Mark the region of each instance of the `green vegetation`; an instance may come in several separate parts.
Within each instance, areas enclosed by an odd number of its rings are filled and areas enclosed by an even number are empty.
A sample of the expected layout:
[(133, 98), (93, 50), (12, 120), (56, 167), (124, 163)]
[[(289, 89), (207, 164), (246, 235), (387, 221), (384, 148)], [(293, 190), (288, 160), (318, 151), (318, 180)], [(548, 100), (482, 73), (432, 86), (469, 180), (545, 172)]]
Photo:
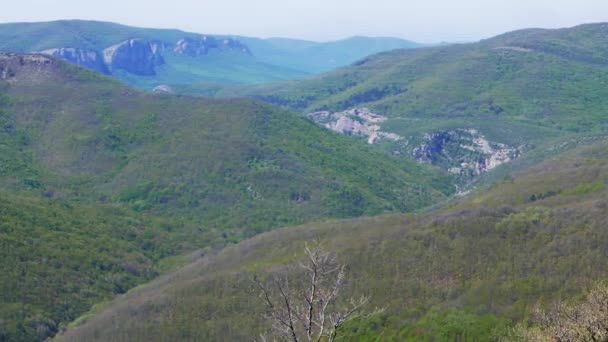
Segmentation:
[(338, 262), (347, 264), (347, 282), (342, 298), (365, 294), (371, 297), (370, 307), (388, 307), (382, 316), (349, 324), (351, 339), (411, 341), (494, 340), (508, 331), (508, 327), (527, 317), (536, 305), (549, 305), (554, 299), (576, 296), (599, 280), (608, 277), (608, 264), (606, 256), (608, 206), (606, 189), (575, 195), (561, 193), (533, 202), (528, 201), (530, 194), (550, 192), (558, 183), (568, 188), (608, 181), (608, 145), (604, 142), (569, 152), (464, 198), (439, 211), (415, 215), (387, 215), (368, 218), (312, 224), (265, 233), (186, 266), (181, 270), (127, 294), (78, 326), (67, 330), (58, 340), (72, 341), (83, 340), (146, 340), (153, 336), (158, 339), (227, 340), (244, 340), (263, 332), (267, 327), (262, 319), (264, 306), (251, 279), (253, 273), (267, 272), (268, 276), (285, 270), (280, 266), (299, 260), (303, 243), (320, 237), (327, 249), (337, 252)]
[(355, 37), (339, 41), (323, 43), (280, 38), (264, 39), (241, 37), (235, 37), (249, 48), (252, 55), (235, 52), (222, 52), (196, 57), (183, 56), (173, 53), (176, 42), (185, 38), (197, 39), (199, 34), (177, 30), (140, 28), (105, 22), (74, 20), (63, 20), (49, 22), (0, 24), (0, 51), (11, 52), (38, 52), (48, 49), (66, 47), (88, 49), (99, 51), (128, 39), (135, 38), (163, 43), (167, 46), (163, 54), (167, 63), (157, 68), (157, 76), (140, 76), (118, 71), (114, 76), (136, 87), (151, 89), (160, 84), (169, 84), (177, 90), (204, 87), (202, 83), (241, 84), (253, 84), (290, 79), (297, 79), (350, 64), (370, 54), (400, 48), (416, 48), (422, 44), (394, 38), (382, 38)]
[[(38, 55), (0, 55), (0, 105), (0, 225), (1, 263), (0, 340), (31, 340), (59, 333), (59, 341), (206, 340), (248, 340), (268, 331), (253, 274), (270, 277), (286, 270), (285, 265), (300, 261), (299, 252), (306, 241), (320, 239), (347, 267), (348, 278), (340, 298), (370, 296), (370, 307), (387, 307), (381, 315), (351, 321), (344, 329), (350, 339), (402, 341), (494, 340), (513, 332), (512, 327), (529, 319), (535, 307), (547, 308), (555, 299), (576, 297), (598, 281), (608, 278), (608, 156), (607, 129), (608, 69), (604, 23), (563, 30), (524, 30), (476, 43), (382, 53), (343, 69), (304, 81), (248, 88), (206, 84), (200, 88), (210, 95), (245, 94), (300, 111), (345, 109), (363, 105), (389, 117), (382, 128), (409, 138), (377, 146), (329, 132), (289, 111), (250, 99), (210, 99), (143, 93), (109, 78)], [(430, 131), (474, 127), (491, 141), (519, 148), (524, 156), (487, 174), (469, 196), (452, 198), (454, 179), (437, 170), (394, 155), (404, 155)], [(304, 50), (308, 43), (273, 40), (275, 44)], [(188, 84), (182, 88), (195, 93), (199, 86)]]
[(79, 316), (94, 304), (121, 293), (158, 275), (157, 263), (165, 257), (190, 250), (210, 242), (205, 234), (195, 234), (195, 229), (174, 221), (163, 220), (146, 215), (138, 214), (114, 205), (86, 206), (55, 200), (17, 196), (2, 192), (0, 196), (0, 249), (2, 253), (0, 260), (0, 341), (22, 341), (43, 339), (56, 333), (63, 325)]
[[(240, 93), (304, 112), (319, 110), (339, 111), (355, 107), (367, 107), (380, 114), (389, 116), (389, 120), (382, 125), (385, 130), (407, 137), (421, 137), (424, 133), (461, 128), (475, 128), (492, 140), (517, 147), (524, 146), (527, 150), (555, 138), (562, 139), (567, 135), (605, 133), (607, 125), (606, 109), (608, 105), (608, 56), (604, 47), (607, 43), (605, 24), (590, 24), (562, 30), (527, 30), (510, 33), (476, 43), (384, 52), (364, 59), (351, 66), (305, 80), (267, 85), (246, 89), (216, 91), (217, 95)], [(401, 149), (399, 143), (391, 149)]]
[(56, 60), (34, 55), (0, 55), (0, 68), (9, 71), (13, 78), (0, 81), (0, 168), (2, 269), (0, 282), (4, 287), (0, 301), (0, 337), (10, 340), (30, 340), (51, 335), (62, 325), (82, 314), (95, 303), (109, 299), (185, 261), (175, 256), (191, 251), (223, 246), (281, 226), (325, 219), (415, 210), (446, 198), (453, 191), (448, 177), (434, 170), (390, 157), (384, 151), (327, 131), (293, 114), (267, 104), (245, 99), (219, 100), (148, 94), (129, 88), (112, 79)]
[(346, 338), (352, 338), (358, 341), (454, 341), (495, 341), (497, 337), (501, 336), (510, 323), (507, 319), (498, 317), (492, 314), (475, 314), (465, 310), (432, 308), (422, 317), (412, 324), (399, 325), (395, 316), (386, 315), (376, 319), (367, 319), (352, 326), (352, 330), (346, 332)]
[[(29, 180), (32, 176), (23, 172), (18, 175), (27, 183), (20, 188), (37, 193), (46, 192), (49, 197), (80, 200), (86, 202), (119, 202), (136, 210), (190, 219), (211, 228), (239, 230), (247, 236), (279, 226), (324, 217), (346, 217), (375, 214), (387, 211), (412, 211), (446, 197), (452, 191), (448, 178), (425, 167), (388, 157), (383, 151), (326, 131), (295, 115), (251, 100), (216, 100), (146, 94), (125, 87), (107, 78), (61, 63), (55, 63), (41, 72), (28, 64), (17, 72), (38, 77), (35, 84), (28, 81), (12, 83), (7, 89), (4, 104), (0, 109), (7, 114), (17, 138), (20, 132), (27, 132), (27, 146), (10, 145), (15, 149), (21, 148), (35, 170), (35, 182)], [(0, 183), (8, 183), (13, 178), (3, 177)]]

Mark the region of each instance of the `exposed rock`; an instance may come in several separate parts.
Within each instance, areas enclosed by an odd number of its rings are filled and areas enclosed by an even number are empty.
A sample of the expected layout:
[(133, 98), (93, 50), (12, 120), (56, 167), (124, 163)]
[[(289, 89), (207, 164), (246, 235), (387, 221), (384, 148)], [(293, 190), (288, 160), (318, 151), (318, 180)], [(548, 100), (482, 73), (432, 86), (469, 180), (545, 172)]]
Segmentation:
[(119, 43), (104, 50), (103, 55), (105, 63), (113, 70), (120, 69), (137, 75), (146, 76), (151, 76), (156, 74), (155, 69), (156, 66), (164, 64), (164, 60), (161, 54), (164, 47), (162, 43), (156, 42), (151, 43), (138, 39), (129, 39), (129, 40)]
[(56, 63), (52, 58), (39, 54), (27, 54), (5, 53), (0, 53), (0, 79), (9, 83), (14, 83), (20, 80), (27, 80), (33, 83), (41, 82), (52, 73), (53, 68), (48, 67)]
[(100, 53), (94, 50), (63, 47), (65, 48), (56, 48), (42, 51), (41, 53), (52, 56), (83, 67), (106, 74), (110, 73)]
[(165, 51), (166, 47), (165, 43), (161, 41), (152, 41), (149, 43), (153, 54), (156, 56), (162, 56)]
[(173, 50), (176, 54), (187, 55), (193, 57), (208, 55), (212, 50), (225, 51), (234, 51), (248, 55), (252, 54), (251, 53), (248, 47), (237, 40), (228, 38), (224, 39), (219, 39), (209, 36), (201, 36), (198, 38), (184, 38), (179, 40), (176, 44)]
[(493, 50), (507, 50), (521, 52), (529, 52), (533, 51), (532, 49), (516, 46), (501, 46), (493, 48)]
[(152, 89), (152, 92), (156, 93), (165, 94), (173, 94), (174, 92), (172, 88), (166, 85), (158, 85)]
[(373, 113), (368, 108), (356, 108), (346, 111), (333, 113), (328, 111), (315, 112), (307, 114), (308, 118), (322, 125), (327, 128), (340, 133), (348, 135), (356, 135), (368, 137), (368, 143), (373, 144), (384, 139), (396, 141), (402, 138), (398, 135), (393, 133), (383, 132), (379, 124), (387, 120), (387, 118), (381, 115)]
[(468, 177), (474, 177), (493, 169), (518, 157), (520, 153), (519, 149), (501, 143), (491, 142), (483, 135), (474, 129), (458, 129), (447, 131), (441, 131), (424, 135), (424, 143), (414, 148), (413, 154), (417, 161), (442, 167), (452, 174)]

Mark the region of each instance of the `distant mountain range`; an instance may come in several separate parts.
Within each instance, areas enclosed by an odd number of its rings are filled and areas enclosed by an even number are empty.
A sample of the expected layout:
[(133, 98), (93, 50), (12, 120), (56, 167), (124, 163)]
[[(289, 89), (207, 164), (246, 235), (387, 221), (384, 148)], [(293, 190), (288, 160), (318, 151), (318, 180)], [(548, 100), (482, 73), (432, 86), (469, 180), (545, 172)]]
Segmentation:
[(92, 21), (66, 20), (52, 22), (0, 24), (0, 51), (17, 52), (41, 52), (116, 77), (133, 85), (149, 89), (162, 84), (169, 85), (209, 82), (224, 83), (255, 83), (300, 78), (349, 64), (370, 54), (391, 49), (420, 47), (422, 44), (394, 38), (353, 37), (345, 40), (323, 43), (283, 38), (265, 39), (202, 34), (173, 30), (136, 28), (113, 23)]

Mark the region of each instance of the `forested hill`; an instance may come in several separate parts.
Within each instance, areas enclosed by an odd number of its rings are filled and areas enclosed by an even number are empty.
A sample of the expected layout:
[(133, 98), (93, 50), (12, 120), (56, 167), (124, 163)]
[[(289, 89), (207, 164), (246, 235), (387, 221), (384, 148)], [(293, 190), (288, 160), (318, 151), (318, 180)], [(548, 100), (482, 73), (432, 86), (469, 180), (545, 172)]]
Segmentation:
[(2, 285), (0, 337), (9, 341), (49, 337), (62, 325), (84, 313), (90, 306), (152, 278), (173, 262), (171, 258), (193, 250), (219, 247), (277, 227), (334, 217), (350, 217), (396, 211), (412, 211), (444, 199), (454, 191), (450, 178), (436, 170), (393, 158), (382, 150), (327, 131), (294, 114), (268, 104), (246, 99), (219, 100), (147, 93), (130, 88), (109, 77), (39, 54), (0, 54), (0, 187), (1, 207), (0, 240), (3, 254), (0, 281)]
[(252, 278), (280, 276), (286, 272), (296, 277), (299, 269), (282, 267), (302, 260), (305, 243), (319, 238), (328, 250), (336, 252), (339, 262), (347, 265), (346, 285), (340, 299), (370, 295), (369, 311), (375, 307), (386, 307), (386, 311), (380, 315), (354, 322), (340, 332), (346, 339), (361, 341), (452, 341), (456, 339), (476, 341), (495, 341), (508, 334), (509, 329), (519, 322), (531, 319), (536, 306), (549, 307), (557, 298), (576, 298), (597, 282), (608, 279), (608, 260), (604, 246), (608, 243), (608, 147), (606, 141), (588, 146), (581, 146), (521, 172), (515, 173), (496, 184), (465, 197), (446, 208), (426, 214), (393, 215), (311, 224), (270, 232), (225, 249), (221, 253), (198, 260), (171, 275), (157, 280), (116, 300), (104, 309), (95, 310), (89, 319), (68, 329), (58, 341), (146, 340), (151, 338), (165, 340), (184, 338), (194, 340), (243, 340), (266, 332), (270, 324), (264, 320), (265, 305)]

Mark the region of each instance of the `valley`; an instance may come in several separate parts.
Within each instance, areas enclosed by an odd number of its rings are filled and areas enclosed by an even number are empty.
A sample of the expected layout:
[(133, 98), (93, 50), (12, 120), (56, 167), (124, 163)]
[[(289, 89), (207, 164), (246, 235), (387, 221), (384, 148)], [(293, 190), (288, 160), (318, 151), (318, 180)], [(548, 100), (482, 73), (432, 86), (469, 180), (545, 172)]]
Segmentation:
[[(263, 311), (251, 280), (254, 274), (274, 274), (285, 271), (279, 266), (299, 257), (293, 251), (302, 248), (305, 242), (320, 238), (348, 265), (348, 294), (366, 293), (371, 296), (371, 306), (388, 307), (384, 313), (372, 319), (353, 322), (345, 333), (348, 339), (374, 341), (380, 333), (383, 340), (395, 341), (432, 339), (442, 335), (444, 341), (460, 335), (478, 341), (494, 341), (513, 320), (521, 320), (538, 300), (545, 303), (562, 296), (572, 296), (606, 276), (606, 242), (607, 197), (606, 142), (580, 147), (472, 194), (439, 210), (422, 215), (402, 214), (312, 224), (282, 229), (261, 235), (196, 261), (171, 275), (160, 279), (118, 298), (106, 308), (70, 328), (58, 341), (100, 340), (124, 340), (123, 335), (145, 340), (154, 336), (164, 339), (241, 340), (264, 332)], [(551, 194), (536, 200), (538, 194)], [(239, 320), (238, 327), (230, 323)]]
[[(45, 232), (45, 238), (21, 240), (24, 224), (17, 214), (3, 234), (3, 251), (11, 251), (11, 260), (24, 260), (29, 250), (42, 243), (50, 249), (56, 239), (60, 248), (49, 262), (62, 265), (73, 252), (84, 253), (88, 242), (95, 245), (104, 239), (135, 239), (131, 244), (115, 245), (123, 253), (130, 253), (145, 266), (147, 271), (111, 289), (112, 280), (102, 280), (88, 284), (89, 295), (80, 294), (81, 287), (73, 283), (66, 289), (60, 279), (62, 272), (48, 274), (47, 294), (67, 302), (70, 310), (60, 311), (48, 305), (24, 307), (17, 305), (21, 299), (8, 290), (3, 307), (7, 307), (6, 317), (23, 317), (8, 319), (1, 332), (10, 340), (52, 335), (60, 326), (77, 317), (91, 301), (123, 292), (156, 274), (161, 260), (198, 249), (214, 249), (281, 226), (334, 217), (351, 217), (395, 211), (414, 211), (447, 197), (453, 192), (448, 175), (410, 161), (392, 159), (383, 151), (363, 142), (354, 144), (347, 138), (327, 131), (294, 114), (270, 105), (247, 99), (206, 99), (147, 93), (130, 88), (111, 78), (43, 55), (2, 53), (0, 57), (1, 117), (3, 121), (0, 185), (9, 204), (18, 195), (27, 203), (34, 201), (52, 218), (59, 212), (58, 229)], [(89, 217), (107, 206), (134, 220), (118, 237), (95, 217)], [(123, 259), (99, 260), (103, 253), (94, 257), (83, 269), (104, 267), (120, 278), (132, 273)], [(82, 220), (102, 230), (97, 238), (90, 237), (85, 223), (67, 221), (68, 214), (61, 214), (61, 205), (83, 208)], [(80, 247), (67, 247), (64, 228), (85, 242)], [(7, 282), (21, 264), (6, 261), (3, 283)], [(140, 215), (163, 223), (149, 229), (138, 223)], [(42, 301), (35, 286), (22, 294)], [(47, 225), (34, 219), (33, 226), (40, 231)], [(139, 234), (145, 236), (145, 241), (138, 241)]]
[(358, 37), (326, 43), (286, 39), (196, 34), (176, 30), (146, 29), (103, 22), (69, 20), (52, 22), (0, 24), (0, 341), (245, 341), (274, 335), (257, 281), (290, 278), (294, 287), (303, 281), (296, 268), (308, 243), (319, 241), (344, 265), (340, 296), (327, 307), (337, 310), (348, 305), (348, 298), (368, 297), (367, 307), (377, 314), (356, 316), (341, 327), (340, 337), (346, 341), (526, 341), (512, 338), (520, 329), (539, 329), (534, 310), (551, 307), (557, 300), (574, 301), (608, 279), (608, 186), (608, 23), (589, 24), (563, 29), (526, 29), (471, 43), (426, 46), (399, 39)]

